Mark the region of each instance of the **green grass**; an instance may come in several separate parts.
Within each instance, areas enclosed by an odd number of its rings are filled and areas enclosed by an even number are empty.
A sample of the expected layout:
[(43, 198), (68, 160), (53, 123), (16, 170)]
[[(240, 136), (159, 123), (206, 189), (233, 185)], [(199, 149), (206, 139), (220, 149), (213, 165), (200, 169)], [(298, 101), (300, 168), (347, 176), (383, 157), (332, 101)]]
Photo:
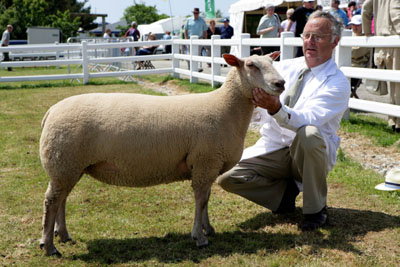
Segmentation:
[[(64, 257), (46, 257), (38, 245), (41, 234), (42, 205), (48, 179), (40, 163), (38, 152), (41, 119), (49, 107), (63, 98), (81, 93), (98, 92), (154, 93), (134, 83), (106, 80), (96, 80), (90, 85), (57, 83), (53, 86), (28, 85), (24, 88), (14, 83), (12, 90), (0, 88), (0, 266), (105, 266), (111, 264), (118, 266), (283, 266), (398, 266), (400, 256), (400, 192), (378, 192), (372, 188), (384, 178), (373, 171), (366, 170), (339, 151), (338, 162), (328, 179), (329, 187), (328, 203), (332, 226), (312, 233), (304, 233), (298, 230), (297, 224), (302, 218), (300, 207), (292, 217), (277, 217), (267, 210), (237, 196), (226, 192), (216, 185), (213, 186), (209, 207), (210, 218), (217, 234), (209, 238), (211, 245), (203, 249), (198, 249), (190, 237), (194, 213), (194, 198), (189, 181), (145, 188), (130, 188), (105, 185), (85, 175), (69, 196), (67, 206), (67, 225), (74, 242), (65, 244), (54, 242)], [(376, 132), (370, 136), (374, 141), (381, 135), (393, 135), (387, 131), (384, 121), (376, 120), (376, 127), (372, 127), (369, 118), (357, 116), (342, 124), (345, 131)], [(250, 131), (246, 139), (246, 146), (253, 144), (260, 134)], [(173, 82), (189, 87), (185, 81), (178, 80)], [(301, 194), (296, 204), (301, 207)], [(171, 78), (155, 77), (162, 80)]]

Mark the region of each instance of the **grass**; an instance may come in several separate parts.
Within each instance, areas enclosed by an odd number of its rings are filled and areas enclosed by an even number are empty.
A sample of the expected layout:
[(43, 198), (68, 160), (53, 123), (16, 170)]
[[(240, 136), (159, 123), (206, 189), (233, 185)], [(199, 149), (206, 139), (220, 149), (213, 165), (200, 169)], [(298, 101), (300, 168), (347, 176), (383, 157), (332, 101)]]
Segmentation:
[[(194, 197), (189, 182), (175, 183), (146, 188), (130, 188), (105, 185), (85, 175), (69, 196), (67, 206), (67, 223), (74, 243), (60, 244), (56, 241), (56, 245), (62, 254), (62, 258), (46, 257), (38, 246), (41, 230), (42, 204), (48, 180), (41, 166), (38, 151), (41, 118), (51, 105), (66, 97), (82, 93), (99, 92), (111, 92), (154, 93), (136, 84), (105, 79), (86, 85), (55, 82), (51, 87), (41, 83), (14, 84), (12, 88), (0, 88), (0, 266), (35, 266), (103, 266), (111, 264), (118, 266), (192, 266), (196, 265), (205, 266), (398, 266), (400, 259), (400, 192), (380, 192), (372, 188), (384, 178), (372, 171), (364, 170), (358, 163), (351, 161), (339, 150), (338, 163), (328, 177), (329, 189), (328, 201), (331, 226), (313, 233), (304, 233), (298, 230), (297, 225), (302, 216), (300, 207), (294, 216), (286, 218), (274, 215), (267, 210), (237, 196), (226, 192), (216, 185), (213, 186), (209, 207), (210, 218), (216, 230), (216, 235), (210, 238), (211, 245), (203, 249), (198, 249), (190, 238), (194, 212)], [(343, 129), (368, 134), (372, 140), (377, 140), (379, 136), (391, 135), (379, 120), (370, 123), (369, 118), (353, 116), (350, 121), (343, 123)], [(253, 144), (259, 136), (257, 132), (249, 132), (246, 141), (246, 146)], [(179, 85), (191, 86), (180, 80), (173, 80)], [(301, 207), (301, 194), (296, 205)], [(209, 86), (200, 90), (213, 90)], [(162, 80), (171, 78), (155, 77)]]

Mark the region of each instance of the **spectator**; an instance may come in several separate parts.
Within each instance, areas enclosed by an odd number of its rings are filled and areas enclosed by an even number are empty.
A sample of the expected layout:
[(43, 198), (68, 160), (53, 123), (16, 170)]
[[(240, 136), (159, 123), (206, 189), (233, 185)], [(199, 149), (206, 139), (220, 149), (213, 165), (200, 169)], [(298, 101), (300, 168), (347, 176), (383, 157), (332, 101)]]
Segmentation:
[[(137, 51), (136, 56), (148, 55), (152, 55), (158, 46), (159, 45), (148, 45), (143, 47)], [(157, 39), (155, 34), (149, 33), (148, 37), (146, 41), (153, 41)], [(139, 61), (138, 64), (138, 68), (137, 68), (139, 71), (142, 67), (143, 61)]]
[[(352, 67), (368, 67), (369, 62), (371, 53), (371, 49), (367, 47), (352, 47)], [(363, 36), (362, 29), (362, 22), (361, 15), (354, 15), (351, 20), (349, 24), (352, 28), (353, 36)], [(361, 79), (355, 78), (351, 78), (351, 86), (352, 96), (358, 98), (356, 91), (359, 86), (361, 83)]]
[[(214, 35), (219, 35), (221, 34), (219, 28), (215, 28), (216, 24), (215, 20), (210, 20), (209, 26), (207, 30), (207, 39), (211, 39), (211, 36)], [(211, 55), (211, 46), (207, 46), (206, 49), (206, 56), (210, 57)], [(209, 63), (207, 63), (208, 67), (211, 67), (211, 64)]]
[(348, 28), (349, 24), (348, 26), (349, 21), (347, 16), (345, 12), (341, 9), (339, 8), (340, 0), (331, 0), (331, 9), (330, 13), (335, 17), (347, 28)]
[(253, 104), (257, 106), (264, 124), (261, 130), (262, 137), (254, 146), (246, 149), (243, 153), (241, 161), (234, 168), (223, 174), (217, 179), (217, 183), (225, 190), (237, 194), (271, 210), (277, 214), (286, 214), (296, 212), (295, 201), (299, 191), (297, 183), (302, 183), (303, 197), (303, 210), (304, 218), (299, 226), (302, 231), (309, 231), (322, 227), (328, 223), (327, 200), (327, 175), (336, 162), (336, 152), (339, 147), (340, 140), (337, 134), (342, 116), (348, 107), (350, 88), (348, 80), (339, 69), (332, 58), (332, 54), (341, 37), (341, 24), (328, 12), (317, 11), (311, 15), (306, 25), (302, 36), (303, 42), (304, 57), (280, 61), (275, 66), (286, 82), (288, 89), (279, 96), (270, 95), (260, 88), (255, 88), (253, 92)]
[[(290, 20), (287, 26), (286, 31), (290, 30), (293, 23), (296, 22), (296, 29), (295, 36), (298, 37), (303, 33), (303, 30), (309, 17), (314, 10), (312, 7), (313, 7), (314, 1), (312, 0), (303, 0), (303, 5), (295, 9), (294, 13), (290, 16)], [(301, 47), (297, 47), (296, 57), (299, 57), (303, 56), (303, 52)]]
[[(172, 39), (171, 32), (167, 30), (163, 36), (162, 40), (163, 39), (164, 40), (168, 40)], [(166, 45), (165, 48), (165, 53), (169, 54), (171, 53), (172, 45)]]
[(323, 6), (321, 5), (317, 5), (316, 8), (316, 10), (323, 11)]
[[(377, 0), (366, 0), (362, 7), (362, 23), (363, 31), (367, 37), (371, 35), (371, 28), (373, 13), (374, 15), (374, 28), (377, 36), (387, 36), (391, 35), (400, 36), (400, 1), (396, 0), (379, 1)], [(400, 70), (400, 48), (375, 48), (374, 61), (378, 69), (387, 69)], [(400, 83), (390, 82), (389, 81), (390, 103), (396, 105), (400, 105)], [(389, 125), (395, 132), (400, 133), (400, 118), (389, 116), (388, 123)]]
[[(234, 30), (233, 27), (229, 25), (229, 21), (230, 22), (228, 18), (225, 18), (223, 21), (224, 25), (219, 28), (221, 39), (231, 39), (234, 34)], [(222, 46), (221, 48), (221, 52), (222, 54), (231, 52), (230, 51), (230, 46)]]
[[(9, 43), (11, 35), (11, 33), (13, 30), (13, 26), (11, 25), (7, 25), (7, 27), (5, 31), (3, 33), (1, 41), (1, 45), (2, 47), (6, 47), (10, 44)], [(9, 54), (9, 52), (4, 52), (3, 55), (4, 58), (3, 61), (6, 62), (10, 61)], [(12, 68), (10, 67), (8, 67), (8, 71), (12, 71)]]
[[(186, 22), (184, 27), (185, 31), (184, 33), (185, 39), (190, 39), (191, 36), (198, 36), (200, 40), (201, 39), (206, 39), (207, 37), (207, 25), (203, 18), (201, 18), (199, 14), (200, 12), (199, 8), (194, 8), (193, 13), (193, 17), (188, 18)], [(203, 69), (201, 68), (201, 64), (200, 62), (200, 68), (197, 70), (202, 73)], [(202, 48), (199, 48), (199, 55), (201, 55)], [(187, 49), (188, 51), (189, 53), (189, 49)]]
[[(138, 41), (140, 37), (140, 33), (138, 29), (137, 30), (137, 25), (136, 21), (133, 21), (131, 24), (131, 28), (128, 29), (125, 34), (124, 37), (133, 37), (134, 41)], [(136, 48), (133, 48), (134, 54), (136, 54)], [(125, 51), (126, 53), (126, 50)]]
[[(279, 19), (274, 13), (275, 7), (271, 4), (267, 4), (265, 8), (267, 14), (263, 16), (260, 20), (259, 24), (256, 31), (257, 34), (260, 35), (260, 38), (277, 38), (280, 28), (280, 23)], [(264, 55), (279, 50), (279, 47), (263, 46), (262, 49)]]
[[(289, 8), (286, 12), (286, 15), (287, 19), (283, 21), (282, 20), (281, 26), (281, 30), (279, 31), (283, 32), (287, 31), (287, 26), (290, 20), (289, 21), (290, 16), (294, 13), (294, 9), (293, 8)], [(296, 30), (296, 22), (294, 22), (289, 30), (295, 34)]]
[(351, 20), (354, 12), (356, 11), (356, 7), (357, 3), (354, 1), (350, 1), (348, 4), (347, 12), (347, 16), (349, 20)]
[(112, 38), (111, 37), (111, 33), (112, 35), (111, 29), (107, 28), (109, 29), (106, 29), (105, 34), (104, 32), (103, 38), (108, 39)]

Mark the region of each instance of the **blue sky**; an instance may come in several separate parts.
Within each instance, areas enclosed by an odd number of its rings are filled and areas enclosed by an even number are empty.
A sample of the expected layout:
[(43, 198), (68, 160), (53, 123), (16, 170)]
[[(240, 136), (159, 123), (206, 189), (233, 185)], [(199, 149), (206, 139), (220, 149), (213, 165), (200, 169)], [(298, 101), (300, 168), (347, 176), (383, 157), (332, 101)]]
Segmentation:
[[(160, 13), (164, 13), (170, 16), (170, 7), (169, 3), (171, 4), (172, 16), (185, 16), (191, 14), (194, 7), (199, 7), (201, 12), (204, 12), (205, 6), (205, 0), (136, 0), (136, 3), (143, 3), (151, 6), (155, 6)], [(105, 21), (112, 23), (119, 21), (123, 17), (123, 13), (126, 7), (133, 5), (134, 1), (132, 0), (89, 0), (86, 6), (91, 6), (91, 13), (109, 14)], [(215, 10), (221, 10), (224, 16), (229, 16), (228, 10), (230, 5), (238, 1), (239, 0), (214, 0), (215, 6)], [(102, 21), (98, 18), (98, 22)]]

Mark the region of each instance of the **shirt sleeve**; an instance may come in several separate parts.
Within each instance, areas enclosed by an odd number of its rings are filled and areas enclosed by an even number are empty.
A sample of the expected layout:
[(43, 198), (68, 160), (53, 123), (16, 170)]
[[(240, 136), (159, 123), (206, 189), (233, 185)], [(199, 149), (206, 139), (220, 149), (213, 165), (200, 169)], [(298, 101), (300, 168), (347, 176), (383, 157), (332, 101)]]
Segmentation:
[(273, 116), (280, 126), (295, 131), (305, 125), (312, 125), (319, 127), (325, 124), (338, 115), (346, 110), (348, 106), (348, 101), (350, 94), (350, 88), (348, 80), (345, 78), (338, 79), (335, 75), (330, 77), (323, 87), (319, 89), (315, 95), (309, 97), (309, 99), (304, 107), (300, 109), (290, 108), (282, 104), (282, 108), (275, 114)]

